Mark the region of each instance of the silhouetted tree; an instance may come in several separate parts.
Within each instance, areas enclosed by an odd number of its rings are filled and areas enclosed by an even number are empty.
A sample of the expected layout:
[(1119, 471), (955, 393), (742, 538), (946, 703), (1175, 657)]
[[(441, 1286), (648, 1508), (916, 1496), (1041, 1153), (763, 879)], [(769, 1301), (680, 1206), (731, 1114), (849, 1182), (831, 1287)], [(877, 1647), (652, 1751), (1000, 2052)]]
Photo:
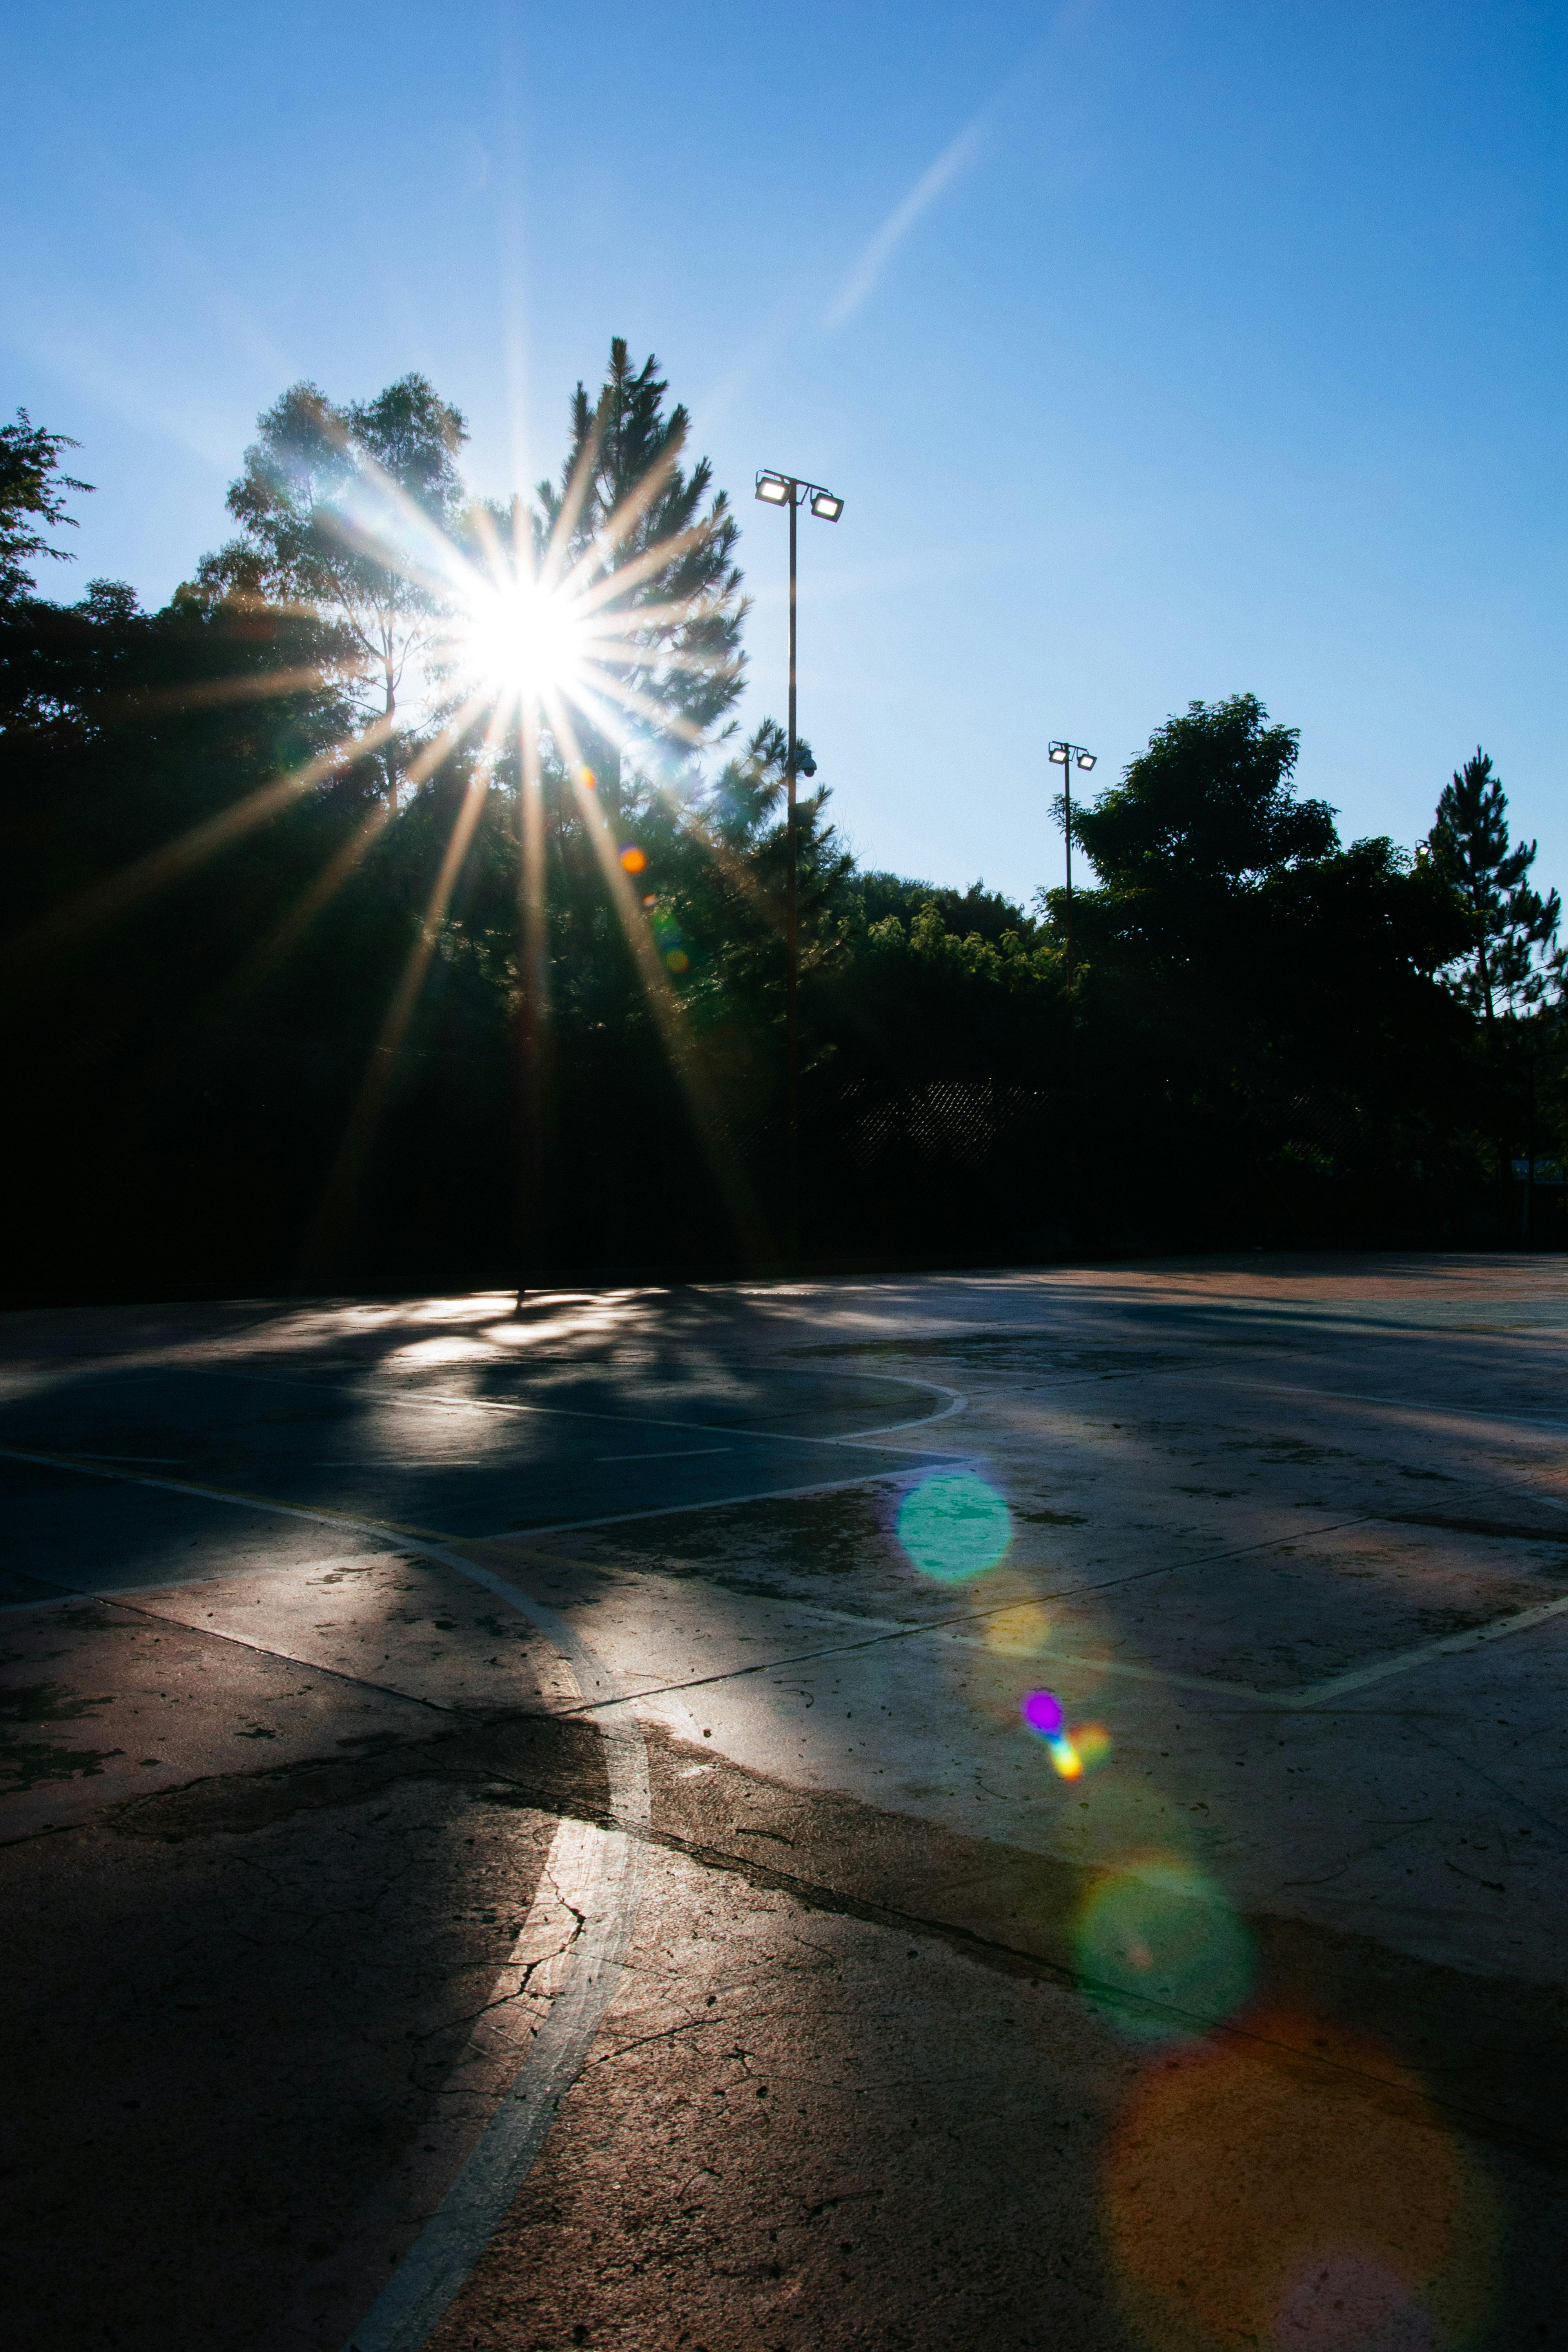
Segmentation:
[(666, 383), (652, 355), (634, 370), (624, 339), (615, 338), (604, 385), (593, 404), (580, 382), (572, 401), (568, 450), (557, 486), (541, 481), (532, 522), (537, 559), (547, 578), (569, 580), (574, 595), (591, 604), (596, 649), (616, 682), (601, 693), (605, 716), (578, 719), (589, 763), (598, 769), (610, 809), (618, 808), (623, 745), (634, 762), (668, 775), (710, 742), (741, 692), (743, 663), (740, 635), (747, 608), (733, 555), (739, 530), (724, 491), (712, 491), (712, 467), (706, 457), (682, 467), (690, 420), (683, 404), (665, 410)]
[[(270, 410), (233, 497), (242, 534), (160, 614), (110, 581), (67, 606), (16, 593), (0, 604), (0, 897), (9, 1013), (7, 1082), (35, 1286), (263, 1288), (297, 1279), (306, 1235), (336, 1233), (316, 1273), (347, 1284), (492, 1279), (511, 1267), (524, 974), (520, 955), (518, 757), (437, 730), (448, 639), (491, 590), (552, 576), (589, 625), (576, 746), (602, 766), (597, 797), (569, 772), (572, 729), (543, 727), (543, 976), (558, 1046), (552, 1246), (559, 1264), (717, 1263), (768, 1197), (781, 1136), (785, 741), (772, 719), (731, 744), (744, 614), (733, 520), (651, 360), (636, 369), (617, 341), (600, 395), (573, 401), (567, 461), (537, 503), (499, 512), (466, 504), (456, 467), (463, 421), (416, 377), (353, 409), (299, 387)], [(1080, 979), (1068, 1003), (1056, 892), (1032, 920), (1000, 893), (857, 872), (819, 787), (800, 809), (806, 1192), (822, 1247), (925, 1255), (1150, 1243), (1199, 1245), (1251, 1237), (1370, 1239), (1450, 1213), (1484, 1217), (1489, 1153), (1558, 1143), (1568, 1109), (1559, 1010), (1538, 1001), (1559, 907), (1534, 891), (1484, 753), (1455, 782), (1424, 852), (1337, 838), (1332, 810), (1296, 791), (1297, 735), (1246, 694), (1175, 715), (1073, 827), (1093, 871), (1079, 901)], [(11, 512), (13, 562), (60, 515), (62, 437), (43, 436)], [(421, 753), (383, 766), (375, 726), (424, 737)]]
[(197, 580), (210, 589), (264, 604), (303, 605), (341, 629), (349, 649), (342, 679), (361, 720), (380, 719), (385, 786), (395, 798), (400, 770), (397, 706), (411, 667), (438, 662), (443, 617), (451, 603), (455, 547), (464, 500), (456, 456), (468, 436), (465, 420), (421, 375), (411, 373), (367, 402), (336, 405), (310, 383), (294, 384), (259, 420), (258, 440), (246, 451), (243, 474), (230, 487), (226, 505), (242, 528), (239, 537), (202, 562)]
[(0, 427), (0, 603), (12, 602), (33, 592), (26, 566), (40, 556), (58, 561), (74, 561), (69, 551), (52, 544), (44, 532), (62, 523), (75, 529), (77, 520), (66, 512), (64, 491), (89, 492), (92, 486), (61, 471), (61, 452), (79, 446), (68, 436), (32, 424), (26, 409), (18, 408), (15, 422)]
[(1538, 851), (1535, 841), (1510, 845), (1506, 797), (1489, 756), (1479, 748), (1444, 788), (1426, 846), (1436, 871), (1457, 893), (1470, 918), (1471, 943), (1455, 982), (1463, 1001), (1490, 1026), (1500, 1013), (1512, 1013), (1541, 1003), (1548, 981), (1542, 959), (1555, 937), (1561, 919), (1561, 900), (1555, 888), (1543, 898), (1527, 880)]
[[(1139, 938), (1152, 950), (1184, 960), (1203, 951), (1215, 909), (1302, 861), (1326, 856), (1338, 846), (1332, 810), (1320, 800), (1297, 800), (1292, 781), (1299, 754), (1299, 730), (1273, 724), (1256, 696), (1242, 693), (1213, 706), (1195, 701), (1153, 733), (1148, 750), (1130, 763), (1120, 784), (1103, 793), (1096, 803), (1073, 808), (1073, 835), (1094, 866), (1102, 887), (1087, 937)], [(1062, 894), (1051, 893), (1047, 903), (1058, 909)]]

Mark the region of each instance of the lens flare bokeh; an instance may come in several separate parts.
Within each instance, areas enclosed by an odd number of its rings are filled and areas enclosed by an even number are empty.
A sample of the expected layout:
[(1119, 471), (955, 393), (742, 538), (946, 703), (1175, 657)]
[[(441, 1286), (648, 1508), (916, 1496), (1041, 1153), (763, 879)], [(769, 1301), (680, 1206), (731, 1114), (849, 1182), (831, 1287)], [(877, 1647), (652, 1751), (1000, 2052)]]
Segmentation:
[(1111, 1738), (1103, 1725), (1093, 1723), (1067, 1727), (1061, 1702), (1050, 1691), (1039, 1689), (1027, 1693), (1020, 1703), (1020, 1713), (1026, 1727), (1047, 1748), (1055, 1769), (1062, 1779), (1076, 1780), (1105, 1759), (1111, 1748)]
[(1023, 1657), (1035, 1655), (1045, 1647), (1050, 1634), (1052, 1620), (1048, 1612), (1038, 1602), (1026, 1600), (1013, 1603), (992, 1615), (986, 1622), (985, 1638), (988, 1648), (999, 1655)]
[(1048, 1690), (1040, 1689), (1028, 1693), (1021, 1703), (1020, 1712), (1026, 1726), (1042, 1738), (1050, 1739), (1061, 1732), (1064, 1721), (1064, 1711), (1060, 1701)]
[(931, 1475), (903, 1497), (897, 1517), (897, 1536), (911, 1563), (921, 1573), (943, 1583), (963, 1583), (994, 1567), (1005, 1557), (1012, 1538), (1011, 1515), (1003, 1496), (974, 1473), (938, 1473)]
[(1475, 2343), (1488, 2312), (1497, 2235), (1495, 2199), (1415, 2079), (1382, 2049), (1317, 2019), (1275, 2012), (1248, 2019), (1248, 2040), (1163, 2054), (1146, 2072), (1109, 2144), (1103, 2200), (1121, 2302), (1140, 2338), (1151, 2347), (1223, 2352), (1457, 2352)]
[[(1191, 2035), (1236, 2014), (1251, 1992), (1255, 1964), (1253, 1939), (1219, 1887), (1181, 1857), (1156, 1854), (1134, 1859), (1095, 1882), (1076, 1916), (1073, 1933), (1078, 1970), (1084, 1990), (1122, 2030), (1142, 2040), (1163, 2040)], [(1171, 2015), (1146, 2004), (1163, 2004), (1187, 2017)]]

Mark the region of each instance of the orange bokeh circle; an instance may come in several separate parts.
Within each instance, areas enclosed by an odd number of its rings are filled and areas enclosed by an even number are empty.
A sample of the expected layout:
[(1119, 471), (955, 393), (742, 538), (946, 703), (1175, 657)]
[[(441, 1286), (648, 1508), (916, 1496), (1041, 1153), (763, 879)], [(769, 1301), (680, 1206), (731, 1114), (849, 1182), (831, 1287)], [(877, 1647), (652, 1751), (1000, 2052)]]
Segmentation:
[(1485, 2309), (1496, 2221), (1488, 2190), (1415, 2078), (1376, 2045), (1317, 2020), (1279, 2013), (1250, 2018), (1247, 2036), (1161, 2057), (1145, 2073), (1111, 2139), (1104, 2166), (1105, 2213), (1123, 2303), (1143, 2339), (1163, 2352), (1350, 2351), (1371, 2340), (1438, 2352), (1464, 2342)]

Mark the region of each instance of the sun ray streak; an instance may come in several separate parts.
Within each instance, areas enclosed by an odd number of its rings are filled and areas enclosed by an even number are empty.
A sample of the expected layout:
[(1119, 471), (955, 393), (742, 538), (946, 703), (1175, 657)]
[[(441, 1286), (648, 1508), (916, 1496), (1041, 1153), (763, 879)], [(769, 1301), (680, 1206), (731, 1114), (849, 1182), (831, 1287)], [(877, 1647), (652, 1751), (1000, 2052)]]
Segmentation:
[[(378, 800), (349, 838), (336, 851), (298, 902), (265, 937), (215, 995), (202, 1018), (209, 1028), (233, 1013), (240, 1002), (281, 964), (346, 882), (397, 814), (390, 800)], [(402, 780), (405, 787), (417, 787), (479, 716), (483, 704), (479, 698), (472, 698), (447, 729), (415, 760)]]
[[(684, 433), (674, 436), (661, 455), (600, 526), (585, 551), (577, 569), (596, 572), (629, 536), (676, 469), (685, 439)], [(674, 547), (677, 541), (673, 538), (658, 543)], [(612, 569), (612, 578), (621, 574)]]
[(142, 899), (183, 879), (203, 863), (287, 807), (313, 787), (343, 772), (379, 748), (393, 731), (395, 721), (390, 717), (379, 719), (353, 738), (336, 744), (284, 777), (279, 778), (109, 877), (13, 936), (0, 951), (6, 962), (16, 962), (117, 917)]
[[(490, 783), (495, 753), (504, 730), (505, 714), (494, 709), (416, 938), (383, 1022), (321, 1196), (305, 1248), (306, 1272), (327, 1263), (353, 1209), (354, 1194), (395, 1076), (397, 1052), (419, 998), (450, 899), (468, 850)], [(447, 749), (460, 730), (455, 724), (447, 732)], [(437, 747), (431, 745), (429, 766), (435, 765)]]
[(319, 664), (236, 677), (83, 698), (83, 707), (96, 724), (171, 709), (208, 708), (230, 703), (326, 689), (332, 681)]
[(204, 1024), (211, 1029), (231, 1015), (245, 999), (284, 962), (342, 888), (395, 815), (390, 801), (378, 800), (282, 919), (267, 933), (211, 1000), (204, 1016)]
[(610, 395), (607, 386), (596, 408), (594, 425), (576, 462), (538, 571), (542, 584), (551, 588), (556, 583), (598, 464), (609, 407)]
[(546, 706), (546, 719), (566, 757), (579, 817), (589, 838), (659, 1029), (670, 1067), (685, 1092), (695, 1128), (737, 1233), (750, 1250), (765, 1246), (765, 1227), (756, 1200), (725, 1135), (724, 1123), (691, 1035), (687, 1017), (659, 958), (640, 906), (619, 861), (618, 846), (605, 812), (593, 791), (579, 782), (584, 766), (568, 710)]
[[(708, 739), (700, 728), (623, 680), (606, 675), (595, 682), (601, 692), (630, 713), (649, 722), (661, 731), (675, 734), (694, 748), (700, 748)], [(586, 698), (580, 688), (576, 699), (584, 702)]]
[[(659, 541), (638, 556), (597, 579), (595, 585), (578, 587), (575, 583), (585, 575), (592, 580), (596, 570), (584, 559), (562, 584), (562, 593), (569, 596), (582, 613), (588, 614), (631, 591), (645, 579), (667, 571), (682, 554), (697, 549), (709, 536), (709, 525), (701, 522)], [(634, 607), (626, 614), (628, 623), (641, 626), (645, 614)]]

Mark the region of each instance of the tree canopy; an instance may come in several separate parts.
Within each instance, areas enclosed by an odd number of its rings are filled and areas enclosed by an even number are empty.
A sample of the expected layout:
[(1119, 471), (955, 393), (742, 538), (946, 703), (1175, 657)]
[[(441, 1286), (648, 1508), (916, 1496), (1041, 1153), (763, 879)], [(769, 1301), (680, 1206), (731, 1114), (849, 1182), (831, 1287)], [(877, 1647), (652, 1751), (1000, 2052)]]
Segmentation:
[[(214, 1288), (498, 1279), (527, 1251), (562, 1267), (766, 1264), (784, 1230), (785, 740), (771, 717), (736, 734), (746, 609), (736, 520), (658, 365), (615, 341), (600, 390), (571, 398), (562, 466), (532, 499), (486, 507), (462, 478), (462, 413), (416, 374), (354, 403), (299, 384), (267, 410), (229, 497), (238, 535), (158, 613), (103, 580), (71, 604), (39, 598), (20, 571), (63, 513), (65, 438), (22, 418), (6, 431), (8, 589), (0, 605), (0, 793), (12, 1096), (38, 1286)], [(800, 803), (800, 1028), (806, 1244), (843, 1262), (1283, 1240), (1483, 1237), (1512, 1230), (1511, 1164), (1568, 1143), (1557, 894), (1538, 892), (1484, 751), (1445, 787), (1427, 842), (1341, 841), (1332, 809), (1298, 791), (1299, 735), (1245, 692), (1174, 715), (1071, 825), (1093, 875), (1076, 902), (1077, 978), (1068, 987), (1063, 892), (1025, 909), (979, 880), (964, 890), (859, 866), (835, 826), (829, 778)], [(532, 782), (519, 751), (527, 686), (464, 667), (463, 631), (490, 598), (518, 629), (536, 608), (511, 592), (558, 598), (576, 656), (536, 709)], [(551, 1186), (536, 1199), (519, 1180), (521, 1034), (554, 1039), (546, 1089)]]
[(450, 600), (450, 549), (465, 501), (457, 457), (468, 435), (461, 412), (441, 400), (425, 377), (411, 373), (366, 403), (334, 404), (309, 382), (292, 385), (259, 420), (258, 439), (245, 453), (243, 474), (230, 486), (226, 506), (241, 527), (238, 537), (201, 562), (196, 580), (208, 590), (261, 605), (301, 607), (333, 625), (342, 640), (342, 682), (364, 723), (379, 719), (382, 765), (389, 791), (397, 788), (397, 701), (413, 666), (434, 654)]

